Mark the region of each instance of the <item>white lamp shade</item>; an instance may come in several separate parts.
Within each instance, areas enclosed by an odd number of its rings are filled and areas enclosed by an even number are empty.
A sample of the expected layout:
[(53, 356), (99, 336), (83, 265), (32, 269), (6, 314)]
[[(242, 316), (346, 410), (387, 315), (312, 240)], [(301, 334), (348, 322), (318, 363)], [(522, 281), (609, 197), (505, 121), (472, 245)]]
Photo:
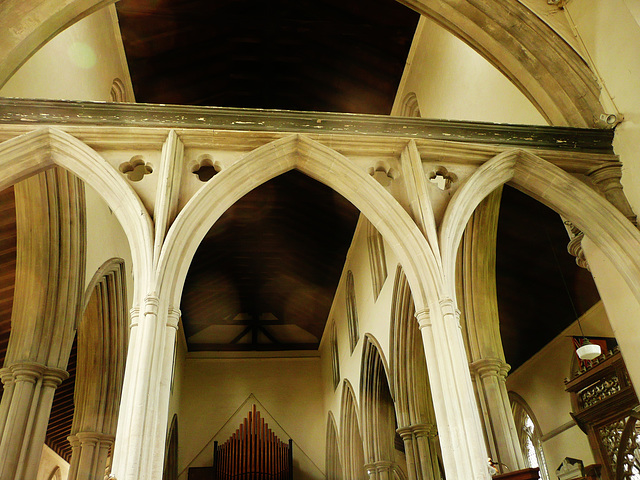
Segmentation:
[(595, 344), (587, 343), (576, 350), (578, 357), (582, 360), (592, 360), (601, 355), (601, 347)]

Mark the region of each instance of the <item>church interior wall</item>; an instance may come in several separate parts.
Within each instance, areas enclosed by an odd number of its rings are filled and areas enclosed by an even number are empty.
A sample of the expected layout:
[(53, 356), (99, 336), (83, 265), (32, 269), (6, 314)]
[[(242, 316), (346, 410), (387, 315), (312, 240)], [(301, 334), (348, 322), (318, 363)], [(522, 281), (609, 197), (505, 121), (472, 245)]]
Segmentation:
[[(294, 450), (294, 459), (303, 469), (301, 478), (318, 479), (323, 477), (324, 463), (326, 417), (324, 413), (321, 385), (320, 360), (316, 357), (268, 357), (262, 356), (254, 358), (201, 358), (191, 355), (185, 362), (180, 407), (178, 416), (180, 429), (179, 472), (183, 473), (180, 479), (186, 478), (186, 468), (190, 466), (205, 466), (211, 464), (214, 436), (252, 394), (304, 453)], [(221, 443), (227, 440), (228, 435), (217, 439)], [(243, 419), (247, 412), (240, 412)], [(312, 461), (307, 462), (305, 456)]]
[(540, 125), (546, 124), (545, 120), (526, 97), (500, 72), (470, 47), (430, 19), (423, 16), (419, 22), (394, 107), (394, 112), (408, 92), (414, 92), (418, 100), (421, 116), (426, 118)]
[[(580, 327), (576, 321), (545, 346), (536, 354), (507, 377), (507, 388), (521, 397), (531, 409), (541, 429), (542, 445), (551, 475), (567, 456), (582, 460), (586, 466), (595, 462), (586, 436), (572, 420), (570, 415), (571, 409), (570, 396), (565, 390), (564, 381), (571, 377), (571, 370), (575, 353), (570, 336), (580, 334)], [(613, 335), (602, 301), (598, 302), (579, 319), (586, 335), (609, 337)], [(551, 433), (566, 428), (556, 434)]]
[[(43, 445), (42, 455), (36, 480), (50, 480), (59, 478), (61, 480), (66, 479), (69, 471), (69, 464), (51, 449), (47, 445)], [(60, 472), (60, 477), (53, 476), (56, 469)]]
[(567, 3), (565, 9), (577, 35), (588, 53), (588, 58), (600, 77), (604, 87), (601, 94), (603, 105), (624, 115), (624, 121), (617, 126), (614, 141), (614, 148), (624, 165), (622, 180), (626, 196), (636, 212), (640, 211), (640, 164), (637, 160), (637, 146), (640, 142), (640, 22), (637, 10), (637, 2), (624, 0), (573, 0)]

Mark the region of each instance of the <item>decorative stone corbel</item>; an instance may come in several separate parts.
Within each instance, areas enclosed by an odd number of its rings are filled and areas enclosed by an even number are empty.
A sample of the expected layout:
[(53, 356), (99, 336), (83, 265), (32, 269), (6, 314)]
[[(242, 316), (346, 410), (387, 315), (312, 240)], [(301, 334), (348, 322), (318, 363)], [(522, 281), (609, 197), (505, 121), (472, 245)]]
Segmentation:
[(567, 246), (567, 251), (576, 258), (576, 264), (581, 267), (590, 270), (589, 266), (582, 247), (582, 241), (585, 234), (569, 221), (564, 221), (564, 225), (567, 230), (570, 240)]
[(385, 188), (389, 186), (393, 180), (397, 178), (398, 174), (396, 170), (392, 167), (385, 161), (379, 161), (375, 166), (369, 167), (368, 172), (373, 178)]
[(637, 221), (636, 216), (623, 191), (623, 187), (621, 183), (622, 169), (621, 164), (608, 164), (591, 169), (587, 174), (590, 179), (596, 184), (598, 188), (609, 202), (613, 205), (624, 215), (630, 220), (633, 225), (637, 226)]

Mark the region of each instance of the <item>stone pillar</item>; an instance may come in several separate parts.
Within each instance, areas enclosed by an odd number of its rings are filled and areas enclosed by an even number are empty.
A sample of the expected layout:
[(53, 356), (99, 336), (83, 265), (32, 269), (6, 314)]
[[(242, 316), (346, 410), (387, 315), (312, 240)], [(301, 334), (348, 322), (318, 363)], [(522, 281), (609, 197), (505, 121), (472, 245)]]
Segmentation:
[(398, 431), (404, 442), (408, 473), (409, 480), (417, 479), (420, 480), (438, 480), (440, 477), (438, 456), (437, 427), (433, 424), (416, 424), (410, 426), (399, 428)]
[(501, 473), (518, 469), (523, 461), (522, 454), (519, 443), (513, 440), (518, 438), (516, 429), (512, 414), (506, 386), (506, 377), (510, 366), (500, 359), (490, 358), (484, 358), (471, 363), (470, 367), (477, 386), (478, 395), (482, 408), (487, 414), (485, 418), (486, 425), (486, 431), (493, 433), (490, 441), (492, 458), (507, 466), (507, 471), (500, 468)]
[(419, 465), (420, 459), (415, 439), (411, 427), (399, 427), (396, 432), (401, 436), (404, 443), (407, 468), (407, 472), (408, 480), (423, 480), (424, 478), (421, 474)]
[(460, 257), (461, 267), (461, 285), (458, 293), (464, 307), (465, 330), (467, 341), (467, 353), (481, 415), (484, 422), (484, 438), (489, 454), (494, 461), (508, 465), (510, 470), (525, 468), (524, 462), (509, 403), (504, 381), (509, 368), (505, 361), (500, 332), (495, 275), (497, 227), (501, 196), (501, 190), (496, 190), (480, 203), (467, 225), (463, 238)]
[(179, 310), (163, 305), (157, 296), (151, 294), (145, 298), (144, 308), (138, 322), (132, 321), (137, 326), (131, 330), (135, 333), (135, 343), (132, 335), (127, 362), (120, 415), (113, 456), (112, 474), (119, 480), (157, 479), (162, 478), (172, 369)]
[(480, 479), (489, 478), (486, 463), (487, 453), (483, 438), (482, 430), (462, 337), (459, 316), (452, 300), (448, 298), (442, 298), (433, 311), (421, 310), (415, 313), (420, 326), (436, 416), (439, 427), (439, 435), (445, 470), (448, 478)]
[(621, 182), (622, 172), (622, 165), (618, 163), (616, 164), (607, 164), (590, 170), (587, 174), (590, 179), (594, 182), (609, 202), (613, 205), (635, 225), (637, 226), (637, 219), (624, 193)]
[(113, 444), (114, 438), (112, 435), (106, 435), (96, 432), (80, 432), (68, 438), (73, 450), (69, 473), (68, 480), (88, 480), (101, 479), (105, 473), (105, 466), (109, 452)]
[(55, 389), (69, 375), (65, 371), (33, 362), (13, 363), (2, 370), (3, 383), (10, 386), (10, 395), (3, 395), (0, 411), (7, 414), (0, 442), (0, 480), (28, 480), (36, 477)]
[(436, 425), (432, 424), (417, 424), (410, 427), (415, 438), (415, 442), (417, 446), (419, 457), (419, 464), (421, 475), (424, 480), (436, 480), (440, 478), (438, 451), (439, 446), (437, 438), (438, 434)]

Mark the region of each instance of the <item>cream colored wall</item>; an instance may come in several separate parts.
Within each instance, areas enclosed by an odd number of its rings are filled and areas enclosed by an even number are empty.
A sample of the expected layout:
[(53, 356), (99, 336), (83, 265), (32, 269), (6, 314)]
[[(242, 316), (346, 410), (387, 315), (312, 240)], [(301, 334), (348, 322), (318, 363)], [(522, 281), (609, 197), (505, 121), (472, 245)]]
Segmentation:
[(240, 358), (194, 358), (193, 354), (185, 361), (180, 405), (178, 417), (179, 427), (179, 470), (181, 479), (186, 479), (188, 466), (202, 466), (211, 465), (213, 448), (212, 439), (252, 393), (310, 460), (294, 450), (294, 463), (298, 463), (303, 469), (300, 478), (317, 479), (324, 478), (325, 420), (321, 385), (320, 362), (317, 356), (280, 358), (276, 357)]
[[(43, 447), (42, 455), (37, 476), (35, 480), (52, 480), (51, 476), (57, 467), (60, 469), (60, 480), (67, 480), (69, 469), (69, 464), (45, 444)], [(53, 476), (53, 480), (57, 479)]]
[[(636, 212), (640, 212), (640, 162), (637, 155), (638, 146), (640, 142), (640, 25), (634, 15), (638, 13), (638, 0), (573, 0), (564, 8), (588, 54), (589, 59), (600, 77), (605, 88), (602, 96), (605, 107), (609, 104), (624, 115), (624, 120), (616, 129), (614, 148), (623, 163), (623, 183), (627, 197)], [(612, 100), (608, 99), (609, 94)]]
[[(589, 446), (587, 437), (573, 422), (570, 415), (571, 407), (569, 394), (564, 391), (564, 380), (570, 377), (570, 370), (573, 356), (575, 355), (570, 335), (580, 335), (579, 325), (575, 322), (566, 329), (520, 367), (507, 377), (507, 389), (521, 396), (530, 407), (540, 427), (543, 438), (543, 445), (548, 471), (553, 479), (555, 471), (566, 456), (581, 459), (586, 466), (595, 462)], [(603, 305), (600, 301), (580, 318), (584, 333), (591, 336), (614, 336)], [(571, 422), (571, 427), (555, 435), (551, 432)]]
[(543, 118), (524, 95), (505, 77), (482, 57), (456, 37), (429, 19), (422, 17), (414, 38), (412, 49), (394, 106), (394, 113), (398, 114), (398, 109), (406, 95), (411, 92), (416, 93), (422, 117), (429, 118), (523, 124), (547, 124)]
[(129, 99), (134, 98), (114, 7), (113, 5), (96, 12), (63, 31), (38, 51), (20, 68), (0, 91), (0, 96), (11, 97), (81, 100), (108, 101), (110, 97), (110, 90), (114, 78), (120, 78), (125, 84)]
[[(365, 333), (373, 336), (382, 349), (381, 354), (388, 367), (389, 357), (391, 303), (397, 262), (397, 258), (385, 241), (385, 256), (387, 268), (387, 277), (378, 298), (374, 300), (371, 271), (368, 256), (367, 233), (361, 218), (357, 226), (347, 257), (343, 271), (327, 322), (328, 327), (335, 322), (337, 330), (341, 382), (337, 388), (333, 388), (329, 329), (326, 329), (319, 348), (322, 365), (322, 388), (325, 408), (324, 417), (325, 426), (330, 411), (335, 418), (339, 439), (342, 434), (340, 422), (343, 383), (345, 379), (349, 381), (355, 394), (358, 411), (360, 410), (360, 376), (364, 339)], [(359, 339), (354, 351), (350, 354), (345, 294), (346, 274), (349, 269), (353, 274), (359, 326)], [(387, 379), (391, 385), (391, 379)], [(362, 425), (360, 429), (362, 436)]]

